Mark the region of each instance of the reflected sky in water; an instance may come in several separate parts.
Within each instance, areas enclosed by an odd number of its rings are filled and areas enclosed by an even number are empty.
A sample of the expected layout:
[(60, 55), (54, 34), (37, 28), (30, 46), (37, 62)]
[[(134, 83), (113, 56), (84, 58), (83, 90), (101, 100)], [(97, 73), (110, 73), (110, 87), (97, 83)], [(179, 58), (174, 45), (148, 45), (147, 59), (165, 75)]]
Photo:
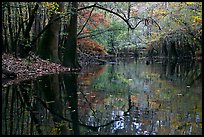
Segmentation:
[(99, 65), (93, 65), (86, 68), (79, 73), (73, 73), (49, 75), (32, 80), (25, 81), (16, 85), (2, 87), (2, 134), (29, 135), (59, 135), (57, 134), (70, 135), (74, 134), (77, 135), (198, 135), (202, 134), (202, 84), (201, 63), (191, 61), (165, 60), (151, 60), (150, 64), (146, 64), (146, 60), (122, 59), (113, 64)]

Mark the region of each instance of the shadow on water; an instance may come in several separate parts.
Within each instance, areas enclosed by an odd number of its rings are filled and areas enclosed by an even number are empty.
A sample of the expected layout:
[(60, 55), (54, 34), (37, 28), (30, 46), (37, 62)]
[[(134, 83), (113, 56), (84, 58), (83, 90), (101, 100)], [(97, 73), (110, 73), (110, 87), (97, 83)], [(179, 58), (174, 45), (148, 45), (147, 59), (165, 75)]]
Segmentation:
[(192, 135), (202, 134), (202, 85), (201, 64), (192, 61), (168, 60), (152, 60), (146, 63), (146, 60), (122, 59), (113, 64), (101, 65), (95, 65), (85, 69), (78, 73), (54, 74), (45, 76), (32, 80), (25, 81), (15, 85), (11, 85), (6, 87), (2, 87), (2, 134), (7, 135), (95, 135), (99, 134), (104, 135), (166, 135), (185, 134)]

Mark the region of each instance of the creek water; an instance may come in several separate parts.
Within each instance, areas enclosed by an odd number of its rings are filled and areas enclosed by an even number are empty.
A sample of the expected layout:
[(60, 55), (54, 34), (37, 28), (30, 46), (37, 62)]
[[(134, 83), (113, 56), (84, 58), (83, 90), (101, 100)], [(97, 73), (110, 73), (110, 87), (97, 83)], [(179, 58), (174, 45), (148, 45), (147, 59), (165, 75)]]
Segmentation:
[(148, 64), (145, 59), (124, 58), (104, 65), (91, 65), (84, 69), (78, 73), (70, 73), (54, 74), (40, 77), (31, 80), (23, 81), (18, 84), (6, 86), (2, 86), (2, 134), (5, 135), (95, 135), (202, 135), (202, 76), (201, 63), (187, 60), (150, 60)]

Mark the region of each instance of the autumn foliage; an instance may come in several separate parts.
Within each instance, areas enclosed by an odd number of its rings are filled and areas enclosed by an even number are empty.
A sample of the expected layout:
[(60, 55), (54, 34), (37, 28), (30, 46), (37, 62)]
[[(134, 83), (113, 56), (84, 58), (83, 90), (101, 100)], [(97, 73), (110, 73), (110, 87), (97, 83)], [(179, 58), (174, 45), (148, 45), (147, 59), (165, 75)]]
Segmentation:
[(93, 40), (89, 38), (84, 38), (82, 39), (78, 39), (77, 42), (78, 50), (81, 52), (91, 55), (103, 56), (108, 55), (108, 54), (105, 49), (104, 46)]
[(107, 67), (102, 66), (98, 65), (100, 66), (95, 66), (91, 67), (86, 71), (85, 69), (84, 73), (85, 72), (84, 74), (80, 74), (78, 77), (79, 84), (80, 83), (84, 85), (90, 85), (92, 81), (93, 80), (101, 75), (107, 68)]
[(95, 110), (101, 106), (103, 106), (105, 102), (104, 98), (105, 99), (104, 93), (103, 95), (102, 93), (104, 92), (90, 91), (88, 92), (87, 92), (84, 94), (79, 94), (78, 97), (78, 106), (80, 109), (80, 115), (86, 115), (90, 113), (90, 109)]
[[(82, 94), (80, 92), (78, 95), (78, 105), (80, 109), (80, 113), (81, 115), (86, 114), (90, 111), (90, 107), (95, 110), (99, 105), (103, 105), (104, 103), (104, 94), (101, 94), (104, 92), (92, 91), (88, 90), (88, 91)], [(79, 91), (84, 91), (86, 90), (88, 85), (92, 85), (91, 84), (95, 78), (99, 77), (107, 68), (107, 66), (104, 66), (106, 67), (99, 65), (95, 66), (88, 68), (90, 69), (84, 70), (84, 73), (80, 74), (77, 79), (80, 86), (78, 87), (79, 89)]]
[[(87, 23), (84, 29), (83, 28), (83, 33), (85, 33), (89, 32), (94, 29), (95, 29), (99, 26), (109, 26), (110, 24), (110, 22), (105, 18), (103, 13), (97, 12), (93, 11), (95, 12), (92, 12), (88, 10), (87, 11), (79, 12), (79, 16), (78, 14), (79, 17), (78, 22), (79, 20), (78, 24), (79, 22), (79, 28), (82, 28), (85, 23), (87, 22)], [(88, 23), (87, 21), (88, 19)]]

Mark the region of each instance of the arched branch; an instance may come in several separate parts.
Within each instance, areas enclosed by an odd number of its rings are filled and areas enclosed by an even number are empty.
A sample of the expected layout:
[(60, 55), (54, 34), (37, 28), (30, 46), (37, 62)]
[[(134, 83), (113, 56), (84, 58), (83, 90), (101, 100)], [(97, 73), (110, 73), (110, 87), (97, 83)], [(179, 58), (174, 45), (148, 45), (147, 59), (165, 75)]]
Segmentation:
[(153, 19), (151, 18), (154, 24), (155, 23), (158, 27), (160, 31), (161, 29), (161, 28), (157, 22)]
[[(79, 36), (81, 32), (82, 32), (89, 20), (94, 9), (94, 7), (93, 7), (90, 13), (88, 18), (82, 28), (78, 33), (77, 36)], [(94, 5), (96, 5), (95, 3)]]
[[(132, 26), (129, 21), (131, 18), (127, 19), (123, 17), (123, 16), (116, 12), (114, 12), (114, 11), (101, 6), (102, 5), (98, 5), (94, 4), (95, 5), (91, 5), (83, 8), (78, 9), (78, 11), (83, 10), (89, 8), (95, 7), (102, 10), (108, 11), (108, 12), (113, 14), (117, 16), (123, 20), (128, 26), (130, 29), (134, 29), (137, 28), (138, 25), (143, 21), (147, 20), (147, 18), (145, 19), (146, 18), (143, 19), (137, 17), (137, 19), (141, 19), (135, 26)], [(161, 31), (161, 29), (157, 22), (151, 18), (152, 20), (159, 28)]]
[[(46, 103), (40, 98), (36, 96), (35, 97), (36, 99), (40, 101), (40, 102), (43, 106), (44, 107), (48, 110), (54, 115), (57, 116), (63, 120), (70, 122), (74, 122), (72, 120), (68, 119), (57, 113), (48, 107)], [(93, 130), (96, 130), (101, 127), (107, 126), (115, 122), (116, 121), (118, 120), (111, 120), (111, 121), (103, 125), (97, 126), (92, 126), (84, 124), (79, 122), (79, 125), (86, 127)]]
[[(95, 4), (81, 8), (77, 9), (77, 11), (85, 10), (86, 9), (93, 8), (95, 7), (100, 9), (103, 10), (107, 11), (117, 16), (123, 20), (128, 26), (130, 29), (134, 29), (143, 21), (145, 21), (145, 19), (143, 19), (136, 17), (138, 19), (142, 19), (134, 26), (132, 26), (129, 22), (129, 21), (132, 17), (128, 19), (127, 19), (118, 13), (113, 11), (114, 10), (111, 10), (96, 4)], [(64, 16), (61, 16), (57, 18), (48, 24), (47, 25), (38, 35), (31, 43), (32, 44), (40, 37), (45, 30), (47, 30), (47, 28), (51, 25), (56, 21), (57, 21), (63, 17), (68, 15), (71, 13), (68, 13), (64, 14)], [(153, 21), (159, 28), (161, 30), (160, 26), (158, 24), (155, 20), (152, 19)], [(78, 34), (79, 36), (79, 33)]]
[(128, 26), (129, 27), (132, 29), (132, 26), (128, 23), (128, 19), (125, 18), (118, 13), (113, 11), (113, 10), (108, 9), (99, 5), (93, 4), (95, 5), (91, 5), (83, 8), (78, 9), (78, 11), (83, 10), (89, 8), (95, 7), (109, 12), (119, 17), (125, 22), (126, 22), (126, 23)]

